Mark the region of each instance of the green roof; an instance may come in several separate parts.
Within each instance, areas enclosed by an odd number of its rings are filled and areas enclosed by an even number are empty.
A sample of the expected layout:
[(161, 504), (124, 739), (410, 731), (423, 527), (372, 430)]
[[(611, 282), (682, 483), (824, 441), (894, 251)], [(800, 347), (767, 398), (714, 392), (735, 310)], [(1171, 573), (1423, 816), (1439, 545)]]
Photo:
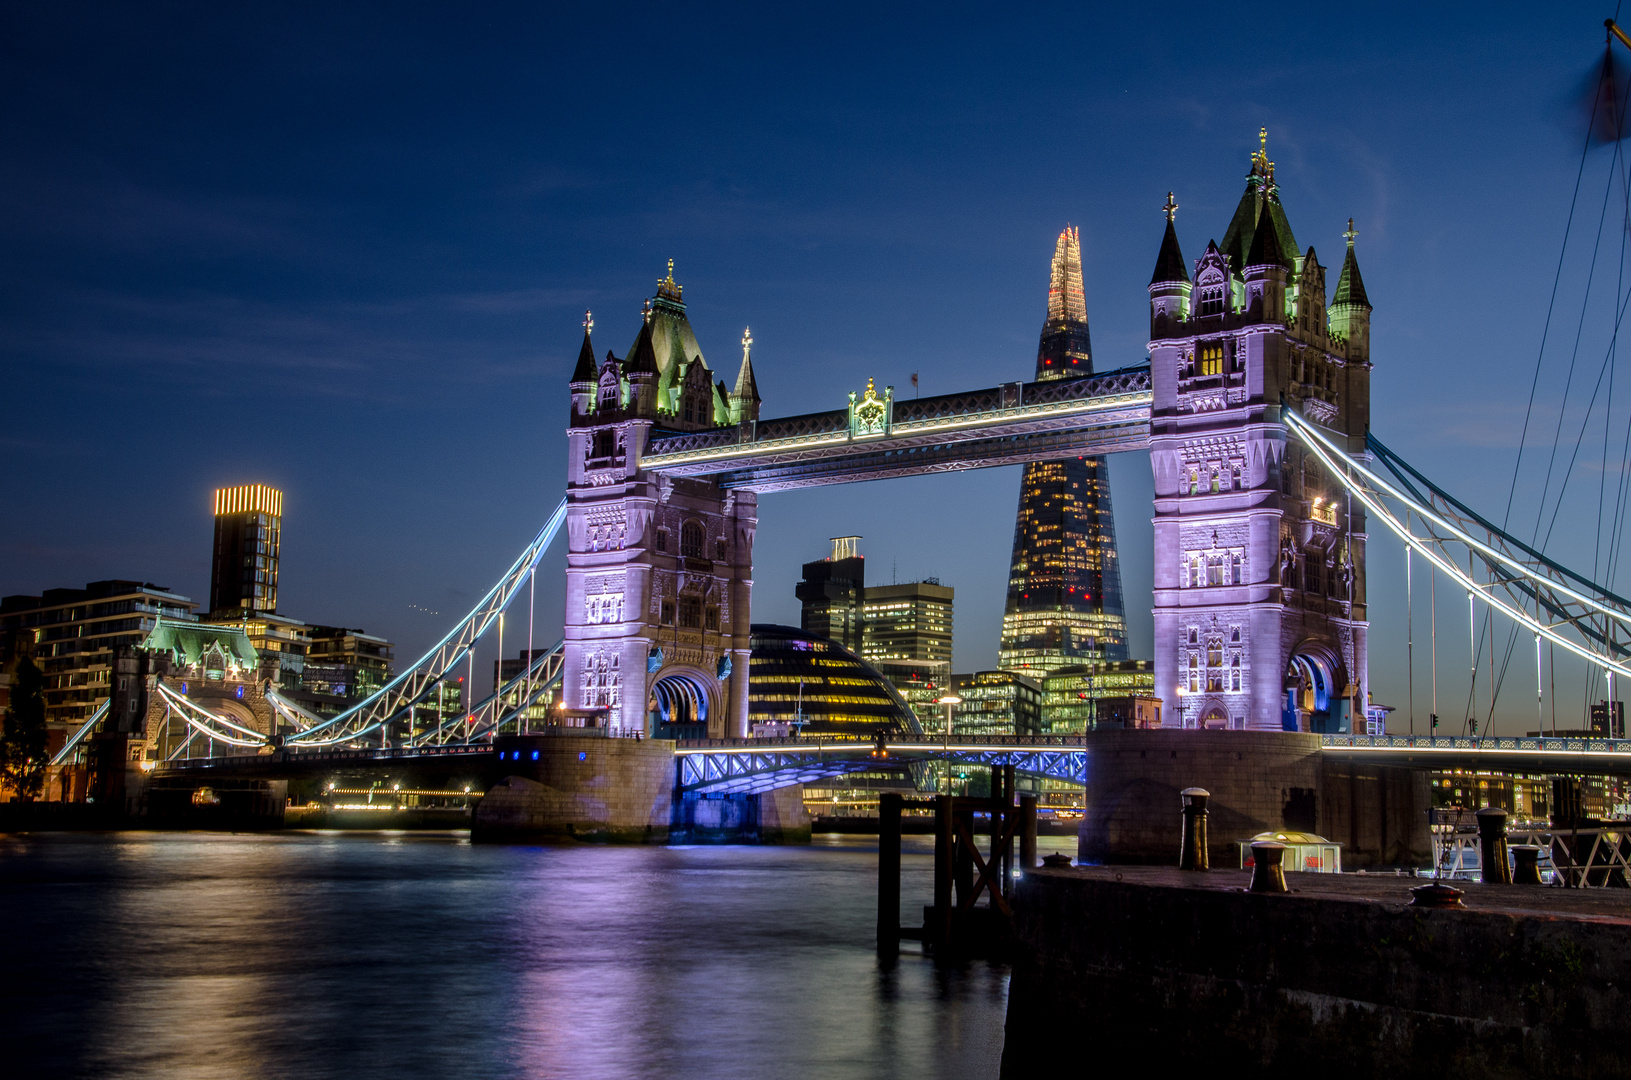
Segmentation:
[(206, 656), (218, 653), (222, 665), (253, 670), (258, 664), (258, 655), (242, 627), (168, 622), (161, 617), (140, 647), (151, 651), (169, 653), (177, 664), (191, 666), (203, 663)]

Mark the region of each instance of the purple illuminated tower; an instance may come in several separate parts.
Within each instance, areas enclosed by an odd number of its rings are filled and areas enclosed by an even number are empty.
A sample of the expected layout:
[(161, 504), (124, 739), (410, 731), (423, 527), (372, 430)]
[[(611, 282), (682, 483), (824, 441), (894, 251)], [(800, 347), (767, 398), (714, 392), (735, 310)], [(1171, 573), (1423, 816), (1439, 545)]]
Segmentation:
[(1170, 193), (1165, 232), (1151, 283), (1152, 465), (1154, 484), (1154, 645), (1157, 694), (1165, 699), (1168, 725), (1201, 728), (1345, 732), (1363, 707), (1368, 683), (1364, 513), (1288, 436), (1280, 414), (1289, 407), (1324, 428), (1351, 453), (1363, 455), (1369, 412), (1371, 310), (1355, 258), (1350, 220), (1343, 270), (1328, 308), (1324, 272), (1312, 247), (1300, 255), (1280, 199), (1264, 132), (1241, 199), (1221, 244), (1210, 243), (1191, 271), (1179, 248)]
[(571, 383), (568, 474), (568, 552), (563, 683), (566, 708), (594, 713), (616, 731), (650, 730), (658, 724), (723, 738), (746, 735), (752, 545), (756, 523), (756, 494), (724, 490), (711, 481), (651, 475), (639, 468), (640, 457), (652, 432), (704, 432), (756, 421), (759, 403), (749, 352), (751, 338), (744, 332), (742, 361), (734, 389), (714, 380), (697, 344), (670, 261), (668, 274), (645, 307), (636, 339), (623, 360), (609, 352), (598, 362), (591, 343), (592, 320), (586, 316), (584, 338)]

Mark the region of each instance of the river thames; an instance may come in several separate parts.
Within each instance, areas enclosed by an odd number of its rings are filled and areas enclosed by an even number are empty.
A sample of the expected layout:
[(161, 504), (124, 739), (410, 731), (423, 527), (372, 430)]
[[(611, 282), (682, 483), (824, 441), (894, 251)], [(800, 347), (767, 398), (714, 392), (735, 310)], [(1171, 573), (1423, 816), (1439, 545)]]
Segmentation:
[[(881, 965), (874, 952), (875, 839), (819, 837), (808, 847), (535, 847), (471, 845), (463, 834), (405, 832), (238, 835), (195, 833), (45, 834), (0, 837), (0, 908), (4, 921), (3, 1057), (17, 1077), (650, 1077), (995, 1078), (999, 1071), (1008, 982), (1007, 968), (983, 962), (939, 970), (910, 944), (893, 966)], [(903, 854), (903, 921), (916, 925), (930, 893), (931, 841), (907, 837)], [(1069, 850), (1075, 842), (1052, 840), (1043, 850)]]

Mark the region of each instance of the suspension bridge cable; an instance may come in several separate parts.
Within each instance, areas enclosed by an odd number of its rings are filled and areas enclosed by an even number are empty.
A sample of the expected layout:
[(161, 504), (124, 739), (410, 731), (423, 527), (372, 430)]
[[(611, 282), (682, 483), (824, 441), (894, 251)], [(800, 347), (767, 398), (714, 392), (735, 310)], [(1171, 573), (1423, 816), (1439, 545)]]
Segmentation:
[[(1601, 479), (1592, 579), (1597, 579), (1600, 568), (1603, 499), (1612, 404), (1613, 362), (1617, 354), (1617, 339), (1631, 300), (1625, 289), (1625, 268), (1629, 230), (1623, 227), (1620, 231), (1620, 246), (1615, 294), (1617, 312), (1608, 348), (1577, 436), (1575, 446), (1560, 486), (1545, 536), (1535, 546), (1544, 551), (1553, 533), (1586, 433), (1590, 426), (1598, 396), (1602, 389), (1605, 371), (1609, 381), (1609, 395), (1604, 418), (1604, 473)], [(1599, 244), (1606, 217), (1608, 197), (1617, 178), (1622, 189), (1622, 222), (1631, 224), (1631, 187), (1626, 174), (1626, 159), (1620, 143), (1616, 143), (1598, 231)], [(1492, 688), (1490, 720), (1515, 650), (1518, 630), (1515, 626), (1510, 629), (1498, 678)], [(1544, 513), (1544, 504), (1550, 481), (1550, 470), (1559, 445), (1558, 437), (1566, 414), (1568, 393), (1566, 387), (1564, 402), (1560, 409), (1557, 432), (1554, 436), (1553, 457), (1549, 464), (1547, 486), (1543, 487), (1540, 513)], [(1588, 301), (1592, 276), (1588, 275), (1587, 299), (1583, 304), (1570, 371), (1571, 380), (1585, 322), (1585, 306)], [(1491, 660), (1491, 676), (1494, 677), (1493, 654)], [(1594, 247), (1593, 276), (1595, 271), (1596, 251)]]
[(1556, 268), (1536, 361), (1517, 457), (1514, 466), (1507, 504), (1503, 517), (1503, 527), (1508, 524), (1525, 447), (1527, 432), (1532, 415), (1545, 348), (1554, 311), (1563, 268), (1583, 177), (1583, 172), (1589, 153), (1594, 125), (1601, 94), (1594, 94), (1592, 112), (1587, 125), (1564, 235)]

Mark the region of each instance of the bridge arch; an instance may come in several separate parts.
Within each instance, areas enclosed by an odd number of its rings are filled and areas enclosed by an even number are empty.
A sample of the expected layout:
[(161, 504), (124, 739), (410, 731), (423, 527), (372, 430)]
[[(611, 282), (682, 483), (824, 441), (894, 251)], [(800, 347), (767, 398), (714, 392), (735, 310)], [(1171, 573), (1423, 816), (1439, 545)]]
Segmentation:
[(653, 683), (647, 704), (652, 731), (658, 725), (705, 724), (720, 708), (718, 679), (698, 669), (681, 665), (671, 665), (662, 669)]
[(1349, 682), (1347, 671), (1340, 654), (1328, 644), (1317, 640), (1306, 640), (1291, 650), (1285, 674), (1285, 698), (1282, 711), (1282, 725), (1286, 730), (1336, 734), (1347, 720), (1343, 695)]

